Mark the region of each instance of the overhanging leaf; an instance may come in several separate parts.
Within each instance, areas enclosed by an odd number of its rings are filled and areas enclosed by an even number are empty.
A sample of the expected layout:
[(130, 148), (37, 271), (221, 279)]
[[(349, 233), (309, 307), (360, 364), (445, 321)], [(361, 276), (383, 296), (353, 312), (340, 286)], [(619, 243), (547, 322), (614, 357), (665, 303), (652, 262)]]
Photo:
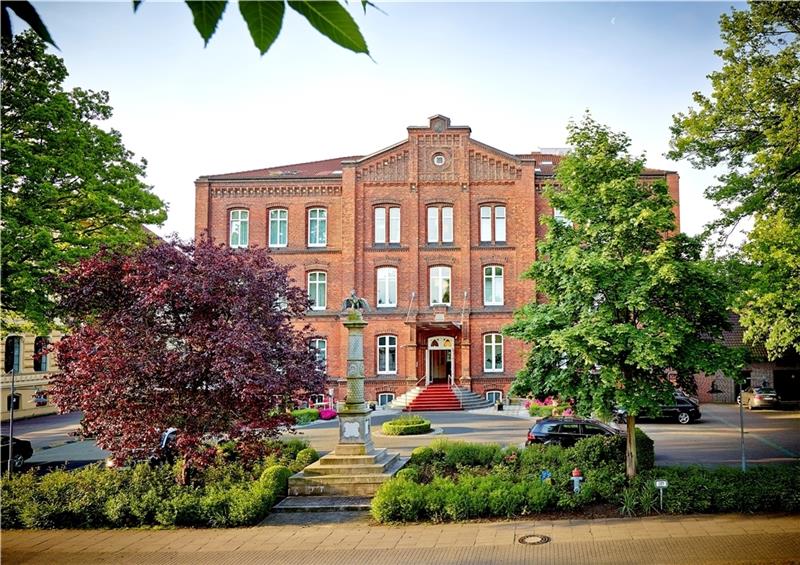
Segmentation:
[(186, 3), (192, 12), (195, 26), (201, 36), (204, 40), (206, 46), (213, 35), (227, 5), (227, 0), (209, 1), (187, 0)]
[(239, 4), (240, 11), (247, 25), (254, 43), (262, 55), (270, 48), (280, 32), (285, 11), (285, 6), (283, 0), (275, 1), (241, 0)]
[(289, 0), (290, 7), (305, 17), (313, 27), (339, 45), (355, 52), (369, 54), (366, 43), (357, 25), (345, 8), (335, 1), (327, 1), (313, 2), (302, 0)]
[(144, 0), (133, 0), (133, 9), (135, 13), (137, 11), (139, 6), (142, 2)]
[[(42, 39), (58, 49), (58, 47), (52, 38), (47, 28), (41, 19), (36, 10), (29, 1), (17, 1), (13, 2), (7, 2), (3, 4), (5, 14), (5, 8), (9, 8), (14, 11), (17, 16), (28, 24), (35, 33)], [(10, 21), (9, 23), (9, 32), (10, 30)]]

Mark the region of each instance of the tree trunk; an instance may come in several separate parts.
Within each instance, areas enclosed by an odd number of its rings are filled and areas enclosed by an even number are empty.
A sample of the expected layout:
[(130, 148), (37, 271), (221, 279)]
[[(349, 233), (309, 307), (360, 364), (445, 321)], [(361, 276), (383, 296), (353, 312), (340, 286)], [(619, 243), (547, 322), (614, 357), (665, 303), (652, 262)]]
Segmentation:
[(626, 459), (626, 473), (629, 479), (635, 477), (637, 470), (636, 437), (635, 439), (635, 417), (631, 415), (627, 415), (626, 421), (627, 425)]

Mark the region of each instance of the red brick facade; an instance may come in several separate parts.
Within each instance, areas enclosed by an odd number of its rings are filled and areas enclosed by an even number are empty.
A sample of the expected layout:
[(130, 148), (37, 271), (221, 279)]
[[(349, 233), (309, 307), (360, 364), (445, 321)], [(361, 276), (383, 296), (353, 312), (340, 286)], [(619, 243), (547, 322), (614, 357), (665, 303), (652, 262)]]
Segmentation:
[[(279, 233), (277, 214), (287, 218), (287, 240), (274, 236), (272, 252), (278, 262), (293, 265), (292, 275), (297, 284), (307, 288), (309, 272), (326, 273), (326, 308), (309, 311), (308, 319), (319, 337), (327, 340), (327, 375), (338, 400), (345, 394), (346, 331), (341, 322), (341, 304), (352, 288), (371, 306), (365, 336), (366, 397), (373, 402), (383, 391), (399, 395), (415, 385), (446, 378), (451, 372), (456, 383), (483, 395), (488, 390), (507, 390), (516, 373), (524, 364), (524, 346), (515, 340), (490, 337), (492, 352), (502, 347), (502, 357), (490, 359), (491, 371), (485, 368), (484, 339), (511, 321), (513, 311), (533, 298), (533, 282), (519, 278), (535, 259), (536, 238), (544, 234), (538, 217), (554, 213), (540, 194), (541, 185), (549, 179), (560, 156), (541, 153), (513, 155), (471, 139), (469, 126), (453, 126), (445, 116), (433, 116), (425, 127), (408, 127), (408, 139), (370, 155), (203, 177), (196, 181), (196, 237), (208, 234), (216, 241), (230, 242), (232, 210), (248, 210), (248, 245), (268, 246), (271, 210), (276, 210), (275, 234)], [(396, 307), (378, 307), (378, 268), (396, 268)], [(431, 305), (431, 268), (450, 268), (449, 306)], [(385, 208), (384, 238), (389, 242), (389, 208), (399, 208), (399, 243), (375, 243), (376, 208)], [(484, 274), (487, 266), (502, 267), (502, 283), (502, 304), (485, 305)], [(309, 245), (310, 211), (325, 210), (327, 239), (323, 247)], [(394, 365), (384, 357), (383, 372), (378, 370), (378, 337), (393, 336), (396, 344)], [(648, 176), (665, 178), (678, 207), (678, 176), (674, 173), (648, 170)], [(452, 353), (428, 350), (429, 340), (436, 337), (452, 338)], [(429, 242), (429, 209), (436, 209), (438, 242)], [(481, 236), (481, 208), (490, 217)], [(503, 211), (506, 236), (502, 237)]]

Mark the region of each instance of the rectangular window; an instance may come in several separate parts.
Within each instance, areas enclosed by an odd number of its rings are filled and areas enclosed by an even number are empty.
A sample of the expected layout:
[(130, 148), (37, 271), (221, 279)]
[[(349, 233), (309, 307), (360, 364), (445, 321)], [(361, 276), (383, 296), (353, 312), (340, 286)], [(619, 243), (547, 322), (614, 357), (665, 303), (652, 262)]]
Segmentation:
[(284, 209), (271, 209), (269, 215), (269, 247), (286, 247), (288, 243), (288, 210)]
[(393, 374), (397, 373), (397, 338), (394, 336), (378, 336), (377, 374)]
[(484, 305), (503, 305), (504, 301), (504, 291), (503, 287), (504, 283), (503, 271), (503, 267), (499, 266), (488, 266), (484, 268)]
[(400, 207), (389, 208), (389, 243), (393, 243), (400, 244), (400, 229), (401, 225), (400, 220)]
[(503, 372), (503, 338), (501, 334), (486, 334), (484, 337), (484, 372)]
[(441, 267), (434, 267), (430, 269), (430, 305), (450, 305), (450, 287), (451, 271), (450, 267), (443, 266)]
[(382, 244), (386, 242), (386, 208), (379, 207), (374, 209), (374, 239), (375, 243)]
[(309, 209), (309, 234), (308, 245), (311, 247), (324, 247), (327, 243), (327, 210), (323, 209)]
[(377, 305), (379, 308), (384, 307), (397, 307), (397, 269), (393, 267), (384, 267), (377, 270)]
[(230, 229), (229, 246), (232, 248), (247, 248), (249, 244), (249, 211), (245, 210), (230, 210)]
[(492, 209), (488, 206), (480, 207), (480, 241), (485, 242), (490, 242), (492, 239), (491, 233)]
[(453, 207), (444, 207), (441, 209), (442, 215), (442, 243), (452, 243), (454, 240), (453, 211)]
[(48, 338), (44, 336), (37, 336), (34, 341), (34, 348), (33, 367), (34, 371), (40, 372), (47, 371), (48, 361), (48, 356), (46, 352), (48, 345)]
[(505, 206), (497, 206), (495, 209), (495, 242), (506, 242), (506, 210)]
[(327, 340), (325, 339), (318, 338), (311, 340), (311, 345), (315, 353), (315, 357), (319, 368), (322, 372), (326, 369), (327, 365)]
[(427, 210), (427, 239), (428, 243), (435, 243), (439, 241), (439, 210), (435, 207), (429, 207)]
[(20, 373), (20, 368), (22, 341), (19, 336), (8, 336), (5, 341), (5, 349), (4, 370), (7, 374), (11, 372)]
[(325, 272), (310, 272), (308, 275), (308, 295), (311, 302), (310, 310), (324, 310), (326, 307), (326, 298), (327, 276)]

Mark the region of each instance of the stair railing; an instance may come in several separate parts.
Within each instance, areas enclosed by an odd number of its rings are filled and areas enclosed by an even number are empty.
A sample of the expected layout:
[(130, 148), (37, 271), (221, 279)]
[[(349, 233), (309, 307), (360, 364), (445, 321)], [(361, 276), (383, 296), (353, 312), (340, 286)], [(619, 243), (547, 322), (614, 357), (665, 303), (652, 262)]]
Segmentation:
[(460, 393), (460, 387), (455, 384), (455, 379), (453, 375), (450, 375), (449, 378), (451, 390), (453, 391), (455, 395), (458, 398), (460, 409), (464, 410), (463, 409), (462, 395), (455, 391), (458, 389)]
[(408, 408), (410, 404), (409, 400), (408, 399), (408, 393), (415, 388), (419, 386), (420, 382), (425, 379), (427, 379), (427, 376), (423, 376), (413, 385), (411, 387), (407, 387), (405, 394), (404, 392), (405, 398), (402, 404), (400, 405), (404, 407), (404, 408)]

